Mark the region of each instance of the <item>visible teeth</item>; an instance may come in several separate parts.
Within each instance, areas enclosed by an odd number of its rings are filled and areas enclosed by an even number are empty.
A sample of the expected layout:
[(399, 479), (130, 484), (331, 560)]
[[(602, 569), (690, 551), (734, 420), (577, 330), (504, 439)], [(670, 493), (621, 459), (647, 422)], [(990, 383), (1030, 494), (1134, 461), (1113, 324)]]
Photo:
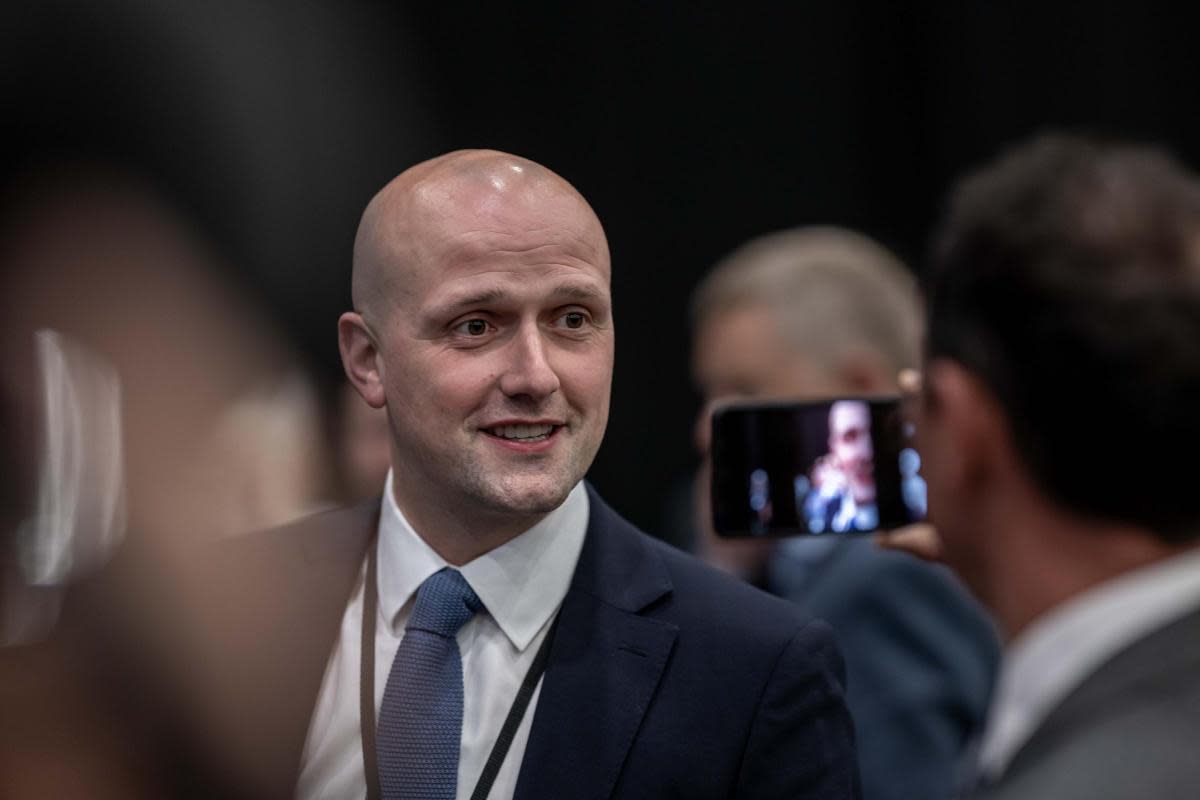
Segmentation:
[(531, 440), (538, 440), (546, 438), (553, 430), (553, 425), (508, 425), (493, 427), (492, 432), (497, 436), (508, 439)]

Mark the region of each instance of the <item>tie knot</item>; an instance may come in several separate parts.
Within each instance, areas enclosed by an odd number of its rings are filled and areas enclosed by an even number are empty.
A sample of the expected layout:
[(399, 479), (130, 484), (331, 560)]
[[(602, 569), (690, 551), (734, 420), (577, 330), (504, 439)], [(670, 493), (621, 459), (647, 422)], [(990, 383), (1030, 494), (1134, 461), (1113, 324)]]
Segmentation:
[(406, 630), (420, 629), (447, 638), (453, 638), (464, 624), (484, 606), (465, 579), (458, 571), (448, 568), (444, 568), (426, 579), (418, 589), (413, 611), (406, 626)]

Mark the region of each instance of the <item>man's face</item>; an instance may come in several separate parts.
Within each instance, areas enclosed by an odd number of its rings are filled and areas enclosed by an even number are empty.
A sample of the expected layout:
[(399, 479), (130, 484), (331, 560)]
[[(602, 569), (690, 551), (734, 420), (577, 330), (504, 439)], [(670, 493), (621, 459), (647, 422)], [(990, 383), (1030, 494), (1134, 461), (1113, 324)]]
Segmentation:
[(710, 465), (708, 459), (711, 408), (718, 402), (736, 399), (793, 399), (807, 395), (835, 393), (837, 386), (826, 372), (788, 343), (773, 311), (761, 305), (744, 304), (713, 313), (702, 321), (697, 330), (693, 351), (692, 369), (695, 382), (705, 402), (696, 419), (695, 436), (697, 449), (705, 457), (698, 478), (696, 519), (705, 536), (702, 545), (708, 558), (744, 578), (760, 572), (776, 544), (770, 540), (719, 540), (710, 528), (711, 518), (707, 504)]
[(806, 396), (833, 395), (845, 390), (829, 374), (787, 342), (773, 311), (760, 305), (745, 304), (715, 313), (703, 320), (697, 330), (693, 353), (692, 369), (695, 381), (706, 405), (701, 409), (696, 425), (697, 448), (702, 454), (706, 451), (711, 406), (717, 402), (736, 399), (775, 400), (792, 400)]
[(614, 347), (607, 247), (597, 221), (583, 205), (543, 194), (515, 199), (481, 190), (466, 190), (410, 223), (406, 248), (396, 248), (396, 289), (374, 326), (378, 342), (378, 361), (392, 430), (397, 498), (403, 509), (434, 503), (463, 515), (539, 516), (557, 507), (588, 469), (602, 440), (608, 414)]
[(833, 404), (830, 410), (829, 435), (829, 446), (835, 462), (849, 481), (851, 492), (856, 502), (869, 503), (875, 500), (875, 486), (873, 476), (873, 448), (870, 433), (870, 413), (868, 404), (860, 401), (840, 401)]

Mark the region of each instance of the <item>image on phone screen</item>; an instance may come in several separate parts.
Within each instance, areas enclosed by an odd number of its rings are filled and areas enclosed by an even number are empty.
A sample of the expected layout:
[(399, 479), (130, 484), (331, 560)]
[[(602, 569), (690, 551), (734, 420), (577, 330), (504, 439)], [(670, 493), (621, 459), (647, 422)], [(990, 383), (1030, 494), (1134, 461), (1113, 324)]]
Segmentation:
[(911, 424), (903, 419), (897, 398), (841, 398), (814, 403), (733, 405), (718, 410), (713, 417), (713, 459), (712, 504), (714, 528), (724, 536), (781, 536), (801, 534), (851, 534), (898, 526), (925, 518), (926, 508), (925, 483), (920, 474), (920, 457), (911, 444)]

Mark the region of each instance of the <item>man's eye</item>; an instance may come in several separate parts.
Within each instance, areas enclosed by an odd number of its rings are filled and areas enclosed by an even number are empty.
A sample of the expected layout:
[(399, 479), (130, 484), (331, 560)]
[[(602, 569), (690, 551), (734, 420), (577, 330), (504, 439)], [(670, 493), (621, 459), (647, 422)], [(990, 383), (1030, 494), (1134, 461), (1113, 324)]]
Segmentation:
[(455, 330), (460, 333), (470, 336), (475, 337), (484, 335), (488, 330), (488, 325), (486, 321), (481, 319), (472, 319), (461, 323), (456, 326)]
[(586, 324), (586, 316), (581, 312), (570, 312), (560, 317), (564, 326), (570, 329), (580, 329)]

